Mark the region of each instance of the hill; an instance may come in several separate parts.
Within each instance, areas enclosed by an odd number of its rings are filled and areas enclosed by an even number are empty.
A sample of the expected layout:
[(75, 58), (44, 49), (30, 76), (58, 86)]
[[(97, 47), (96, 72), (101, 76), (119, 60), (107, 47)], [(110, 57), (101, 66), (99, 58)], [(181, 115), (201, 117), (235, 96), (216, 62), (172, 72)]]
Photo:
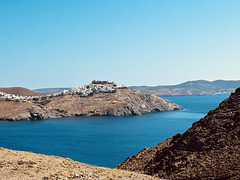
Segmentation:
[(0, 93), (0, 120), (37, 120), (44, 119), (61, 117), (84, 116), (118, 116), (139, 115), (150, 112), (167, 111), (178, 110), (183, 108), (172, 102), (153, 95), (124, 87), (118, 86), (115, 84), (90, 84), (88, 85), (82, 86), (70, 89), (57, 94), (29, 97), (21, 97), (8, 94)]
[(240, 179), (240, 88), (238, 88), (229, 98), (220, 103), (216, 109), (212, 110), (203, 118), (193, 124), (185, 133), (176, 135), (160, 143), (154, 147), (144, 149), (134, 156), (128, 158), (121, 164), (117, 166), (117, 168), (139, 172), (168, 179)]
[(20, 96), (36, 96), (45, 94), (43, 93), (38, 93), (30, 90), (26, 88), (20, 87), (11, 87), (7, 88), (0, 88), (0, 92), (6, 93), (8, 94), (12, 94)]
[(216, 94), (229, 93), (234, 92), (235, 89), (240, 86), (240, 81), (231, 81), (219, 80), (213, 81), (200, 80), (196, 81), (188, 81), (177, 85), (165, 86), (153, 86), (155, 87), (147, 86), (131, 86), (128, 88), (136, 89), (142, 92), (144, 92), (154, 94), (160, 96), (166, 96), (187, 95), (203, 95)]
[(119, 170), (95, 166), (74, 161), (68, 158), (63, 158), (55, 156), (50, 156), (28, 152), (20, 151), (16, 151), (3, 148), (0, 148), (0, 174), (1, 180), (29, 180), (35, 179), (37, 180), (42, 179), (46, 180), (55, 179), (69, 180), (74, 179), (88, 179), (97, 180), (104, 179), (108, 180), (113, 179), (123, 179), (130, 180), (137, 179), (142, 180), (146, 179), (153, 180), (157, 180), (158, 178), (136, 173), (122, 170)]

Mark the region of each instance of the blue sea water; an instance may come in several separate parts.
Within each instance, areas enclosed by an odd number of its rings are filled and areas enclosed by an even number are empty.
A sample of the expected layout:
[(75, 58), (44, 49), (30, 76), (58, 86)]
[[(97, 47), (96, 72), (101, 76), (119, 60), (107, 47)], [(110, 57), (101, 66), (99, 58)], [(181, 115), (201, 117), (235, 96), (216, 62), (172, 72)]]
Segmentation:
[(193, 96), (178, 96), (164, 97), (182, 106), (185, 110), (166, 112), (151, 113), (141, 116), (119, 117), (84, 117), (64, 118), (36, 121), (28, 121), (16, 122), (0, 121), (0, 147), (3, 147), (18, 150), (31, 151), (37, 153), (67, 157), (77, 161), (112, 168), (125, 160), (128, 156), (132, 156), (145, 147), (153, 146), (177, 133), (181, 133), (190, 128), (193, 122), (198, 120), (206, 115), (208, 111), (217, 107), (220, 102), (228, 97), (229, 94), (221, 95)]

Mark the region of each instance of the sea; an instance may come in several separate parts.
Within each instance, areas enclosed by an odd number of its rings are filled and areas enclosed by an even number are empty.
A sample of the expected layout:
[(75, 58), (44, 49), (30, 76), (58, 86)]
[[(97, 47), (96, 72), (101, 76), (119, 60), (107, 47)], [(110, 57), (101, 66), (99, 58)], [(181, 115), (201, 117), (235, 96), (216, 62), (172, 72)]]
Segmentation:
[(113, 168), (122, 162), (128, 157), (134, 155), (142, 149), (153, 146), (178, 133), (182, 133), (191, 127), (192, 123), (205, 116), (209, 110), (216, 108), (221, 101), (229, 97), (229, 94), (222, 94), (220, 95), (186, 96), (167, 96), (162, 98), (170, 100), (182, 106), (185, 109), (177, 111), (162, 112), (150, 113), (140, 116), (116, 117), (104, 116), (62, 118), (34, 121), (22, 121), (16, 122), (4, 121), (0, 121), (0, 147), (16, 150), (30, 151), (36, 153), (72, 158), (73, 160), (94, 165)]

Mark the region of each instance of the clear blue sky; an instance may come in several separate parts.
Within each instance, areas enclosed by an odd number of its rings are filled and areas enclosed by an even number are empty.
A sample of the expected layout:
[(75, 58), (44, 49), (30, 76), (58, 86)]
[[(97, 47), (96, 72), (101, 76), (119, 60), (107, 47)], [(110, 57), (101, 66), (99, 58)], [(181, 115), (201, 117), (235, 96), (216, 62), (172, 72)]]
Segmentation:
[(114, 81), (120, 84), (129, 85), (153, 85), (176, 84), (189, 80), (206, 79), (204, 80), (229, 79), (235, 80), (240, 79), (240, 0), (235, 0), (0, 0), (0, 74), (1, 78), (0, 87), (20, 86), (32, 89), (46, 87), (72, 87), (87, 84), (94, 79)]

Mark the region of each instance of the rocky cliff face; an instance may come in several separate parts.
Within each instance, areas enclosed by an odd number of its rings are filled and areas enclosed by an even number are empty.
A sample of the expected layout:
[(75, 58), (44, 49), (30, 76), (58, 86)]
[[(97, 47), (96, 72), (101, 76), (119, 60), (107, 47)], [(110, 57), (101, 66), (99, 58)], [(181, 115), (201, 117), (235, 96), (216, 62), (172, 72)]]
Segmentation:
[(240, 88), (238, 88), (235, 93), (232, 93), (230, 97), (222, 102), (216, 109), (212, 110), (203, 118), (193, 124), (185, 133), (176, 135), (151, 148), (144, 149), (134, 156), (128, 158), (121, 164), (116, 167), (119, 168), (143, 173), (169, 179), (240, 179)]
[(44, 119), (61, 117), (82, 116), (97, 116), (103, 115), (116, 116), (139, 115), (150, 112), (167, 111), (177, 110), (182, 109), (182, 107), (172, 102), (158, 97), (150, 94), (139, 92), (140, 91), (124, 88), (117, 88), (110, 92), (105, 93), (99, 92), (95, 93), (90, 92), (88, 87), (88, 91), (83, 93), (91, 93), (87, 96), (83, 96), (82, 89), (80, 94), (75, 92), (70, 94), (66, 93), (60, 94), (56, 96), (49, 96), (45, 97), (35, 98), (26, 101), (16, 99), (12, 100), (4, 99), (0, 99), (0, 120), (37, 120)]

